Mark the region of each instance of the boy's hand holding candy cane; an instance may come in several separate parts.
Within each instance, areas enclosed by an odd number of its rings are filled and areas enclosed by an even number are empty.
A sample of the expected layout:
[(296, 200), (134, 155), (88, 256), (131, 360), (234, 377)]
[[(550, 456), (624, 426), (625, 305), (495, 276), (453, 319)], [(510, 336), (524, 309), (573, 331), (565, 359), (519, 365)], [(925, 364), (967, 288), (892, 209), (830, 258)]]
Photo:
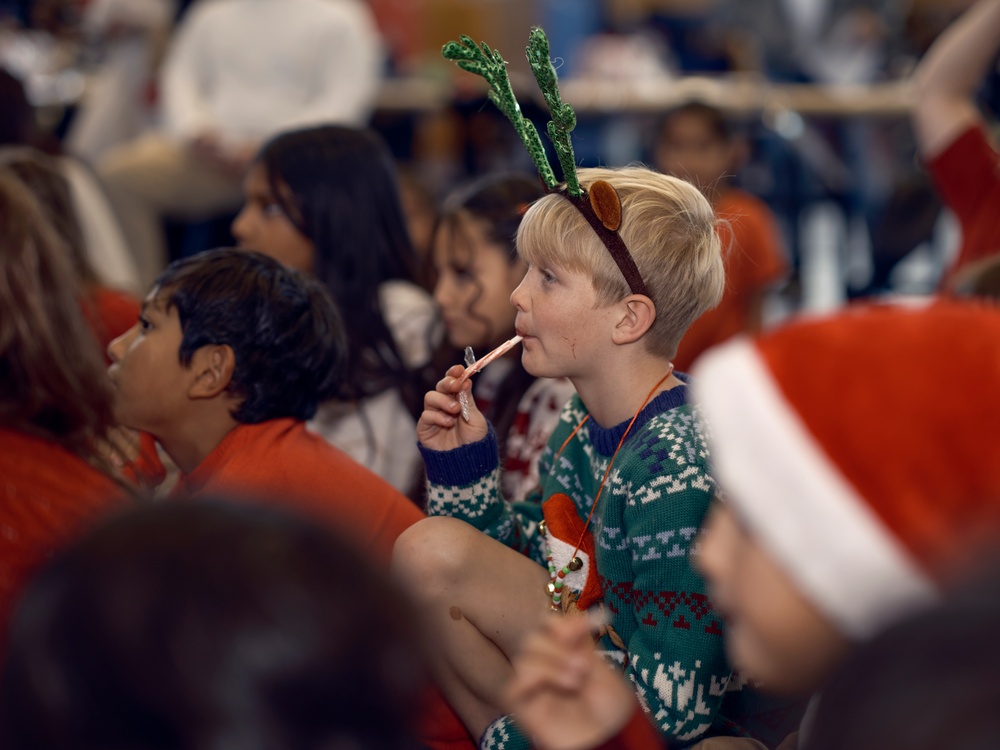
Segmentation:
[(437, 384), (435, 389), (425, 394), (424, 409), (417, 424), (417, 439), (424, 447), (442, 451), (449, 450), (481, 440), (487, 435), (489, 429), (486, 419), (476, 406), (472, 396), (470, 376), (507, 352), (522, 340), (520, 336), (515, 336), (498, 347), (482, 358), (465, 367), (458, 365), (451, 367)]

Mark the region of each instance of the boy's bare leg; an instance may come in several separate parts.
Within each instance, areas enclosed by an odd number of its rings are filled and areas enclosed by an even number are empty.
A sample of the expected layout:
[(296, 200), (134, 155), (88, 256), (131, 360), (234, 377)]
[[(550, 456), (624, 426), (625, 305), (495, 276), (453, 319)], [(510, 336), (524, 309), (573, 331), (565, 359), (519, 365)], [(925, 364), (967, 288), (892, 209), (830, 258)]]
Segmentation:
[(436, 651), (431, 660), (440, 688), (473, 736), (478, 738), (492, 721), (502, 714), (504, 690), (513, 672), (510, 660), (526, 635), (537, 627), (550, 608), (546, 588), (549, 577), (546, 569), (460, 520), (444, 517), (432, 517), (413, 525), (398, 538), (393, 555), (393, 574), (417, 600)]

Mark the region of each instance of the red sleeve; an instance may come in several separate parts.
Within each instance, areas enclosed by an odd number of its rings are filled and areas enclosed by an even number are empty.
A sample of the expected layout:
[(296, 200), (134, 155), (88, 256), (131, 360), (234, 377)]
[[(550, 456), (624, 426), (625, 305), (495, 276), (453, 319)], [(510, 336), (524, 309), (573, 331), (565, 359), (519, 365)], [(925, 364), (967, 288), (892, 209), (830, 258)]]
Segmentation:
[(636, 704), (635, 709), (629, 721), (618, 734), (599, 746), (594, 750), (666, 750), (667, 746), (663, 738), (649, 720), (640, 706)]
[(998, 157), (989, 142), (987, 133), (980, 124), (969, 128), (959, 136), (944, 150), (928, 163), (936, 187), (945, 202), (956, 214), (963, 223), (975, 219), (983, 209), (982, 204), (990, 193), (998, 178), (996, 169)]
[(478, 750), (478, 744), (465, 727), (461, 720), (448, 703), (437, 687), (430, 686), (426, 691), (422, 708), (417, 720), (416, 733), (419, 743), (430, 750)]
[(1000, 199), (1000, 156), (994, 148), (982, 124), (972, 126), (955, 139), (947, 148), (930, 161), (927, 165), (936, 187), (944, 202), (959, 220), (963, 234), (960, 255), (941, 281), (941, 288), (946, 287), (956, 272), (962, 267), (1000, 251), (1000, 225), (995, 218)]
[(209, 495), (216, 493), (239, 492), (288, 506), (348, 534), (361, 546), (372, 551), (375, 561), (388, 567), (396, 538), (407, 528), (426, 516), (416, 505), (387, 482), (328, 443), (320, 436), (308, 432), (304, 423), (287, 417), (256, 424), (242, 424), (233, 429), (213, 451), (189, 474), (181, 478), (174, 494)]

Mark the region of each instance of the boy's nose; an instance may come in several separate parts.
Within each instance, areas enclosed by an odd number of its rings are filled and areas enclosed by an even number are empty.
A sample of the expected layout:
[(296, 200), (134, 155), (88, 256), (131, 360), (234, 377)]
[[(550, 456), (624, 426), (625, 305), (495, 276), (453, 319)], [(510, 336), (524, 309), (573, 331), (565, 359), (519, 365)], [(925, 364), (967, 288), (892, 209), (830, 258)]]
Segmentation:
[(524, 281), (522, 280), (510, 295), (510, 302), (515, 308), (521, 311), (525, 310), (525, 304), (527, 300), (527, 296), (523, 289)]
[(107, 354), (109, 359), (114, 363), (120, 362), (121, 356), (138, 327), (137, 323), (124, 333), (110, 342), (107, 347)]

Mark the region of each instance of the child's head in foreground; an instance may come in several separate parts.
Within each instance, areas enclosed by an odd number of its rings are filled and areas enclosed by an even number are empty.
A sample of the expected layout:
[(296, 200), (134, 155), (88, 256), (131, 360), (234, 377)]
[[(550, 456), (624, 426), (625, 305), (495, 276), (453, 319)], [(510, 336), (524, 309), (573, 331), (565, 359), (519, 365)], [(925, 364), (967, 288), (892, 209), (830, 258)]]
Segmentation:
[(1000, 660), (996, 634), (1000, 633), (1000, 569), (994, 554), (984, 561), (980, 571), (956, 590), (950, 591), (933, 606), (896, 623), (852, 653), (826, 683), (804, 741), (799, 737), (800, 750), (883, 750), (890, 747), (911, 750), (939, 750), (950, 747), (965, 750), (992, 750), (1000, 745), (1000, 687), (997, 683)]
[(110, 373), (116, 387), (116, 413), (122, 424), (158, 435), (176, 430), (179, 422), (204, 402), (224, 398), (235, 421), (253, 424), (283, 416), (305, 421), (314, 415), (318, 404), (335, 392), (345, 350), (345, 335), (338, 311), (325, 289), (316, 281), (264, 255), (232, 249), (216, 249), (174, 262), (159, 276), (144, 303), (142, 315), (135, 327), (109, 345)]
[(1000, 310), (982, 303), (938, 302), (924, 307), (876, 306), (851, 309), (827, 319), (797, 322), (754, 341), (742, 338), (711, 351), (694, 371), (695, 399), (711, 428), (712, 461), (724, 498), (711, 513), (695, 560), (709, 582), (714, 602), (727, 616), (727, 648), (737, 668), (772, 691), (805, 694), (814, 691), (851, 650), (895, 620), (927, 604), (965, 575), (980, 553), (1000, 538), (1000, 373)]
[(55, 158), (36, 149), (22, 146), (0, 146), (0, 171), (14, 176), (30, 189), (46, 212), (50, 225), (62, 239), (64, 248), (80, 281), (86, 286), (97, 283), (97, 277), (87, 257), (85, 237), (73, 201), (70, 183), (60, 170), (59, 163)]
[(150, 506), (111, 521), (57, 559), (30, 585), (12, 621), (8, 655), (0, 685), (0, 733), (8, 750), (80, 748), (87, 750), (177, 748), (366, 748), (396, 750), (413, 747), (409, 732), (424, 678), (421, 643), (406, 598), (346, 540), (317, 525), (272, 506), (206, 500)]
[[(688, 182), (638, 166), (617, 169), (595, 168), (578, 170), (580, 182), (585, 189), (596, 180), (605, 180), (615, 188), (621, 201), (621, 226), (618, 232), (633, 259), (646, 286), (655, 310), (655, 321), (643, 339), (646, 350), (653, 356), (671, 359), (684, 332), (699, 315), (718, 304), (724, 285), (724, 271), (714, 212), (702, 194)], [(602, 306), (619, 302), (631, 294), (627, 281), (602, 240), (570, 201), (560, 195), (549, 195), (536, 202), (526, 214), (517, 232), (517, 252), (526, 263), (541, 269), (552, 267), (589, 276), (596, 294), (596, 304)]]

